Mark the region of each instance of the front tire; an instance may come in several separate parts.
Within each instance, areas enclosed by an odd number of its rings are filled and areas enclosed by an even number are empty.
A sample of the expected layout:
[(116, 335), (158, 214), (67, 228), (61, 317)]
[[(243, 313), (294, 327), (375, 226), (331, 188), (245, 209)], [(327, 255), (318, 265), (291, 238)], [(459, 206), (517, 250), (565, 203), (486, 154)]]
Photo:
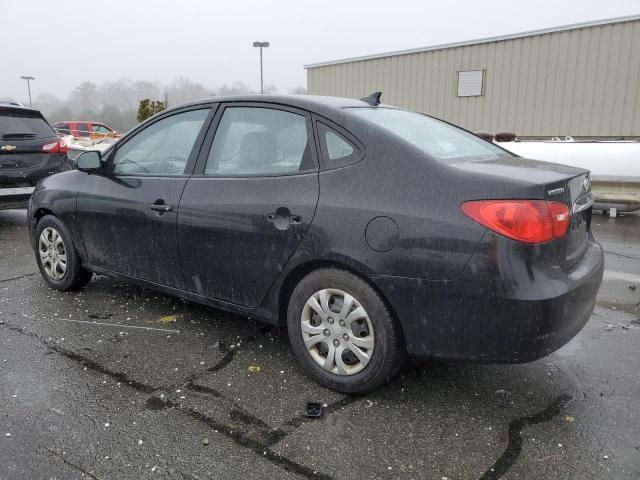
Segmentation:
[(35, 249), (36, 261), (41, 274), (46, 283), (52, 288), (61, 291), (73, 291), (84, 287), (91, 279), (92, 273), (82, 267), (80, 258), (71, 238), (69, 231), (60, 219), (51, 215), (46, 215), (39, 220), (35, 232)]
[(294, 353), (308, 374), (323, 386), (344, 393), (357, 394), (371, 391), (394, 378), (405, 362), (406, 351), (401, 328), (378, 293), (366, 282), (357, 276), (344, 270), (328, 268), (314, 271), (304, 277), (294, 289), (289, 302), (287, 316), (289, 337)]

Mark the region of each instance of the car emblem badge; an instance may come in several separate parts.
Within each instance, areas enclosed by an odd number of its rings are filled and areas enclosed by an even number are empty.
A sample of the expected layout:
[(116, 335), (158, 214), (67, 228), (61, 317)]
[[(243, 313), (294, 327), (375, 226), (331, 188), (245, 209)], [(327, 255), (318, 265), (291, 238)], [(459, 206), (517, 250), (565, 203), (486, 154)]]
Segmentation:
[(11, 151), (16, 150), (17, 147), (13, 145), (5, 145), (1, 147), (0, 146), (0, 150), (5, 151)]
[(585, 191), (586, 191), (590, 190), (591, 184), (591, 179), (590, 175), (586, 175), (583, 181), (583, 186)]
[(552, 189), (547, 192), (549, 196), (558, 195), (564, 192), (565, 190), (565, 188), (564, 187), (560, 187), (558, 188)]

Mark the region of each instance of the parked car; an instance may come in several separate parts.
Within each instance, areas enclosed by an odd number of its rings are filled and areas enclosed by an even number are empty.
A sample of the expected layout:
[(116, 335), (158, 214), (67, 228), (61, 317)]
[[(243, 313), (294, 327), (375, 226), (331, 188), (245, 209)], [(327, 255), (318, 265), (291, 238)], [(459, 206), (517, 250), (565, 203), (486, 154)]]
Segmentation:
[(53, 124), (54, 128), (62, 135), (71, 135), (75, 138), (79, 139), (81, 138), (94, 140), (107, 137), (108, 138), (119, 138), (121, 135), (115, 130), (109, 126), (103, 123), (88, 121), (66, 121), (62, 122), (57, 122)]
[(586, 170), (520, 158), (466, 131), (435, 118), (379, 104), (379, 94), (360, 100), (328, 97), (259, 95), (217, 98), (173, 108), (141, 124), (105, 152), (86, 152), (78, 157), (78, 169), (43, 180), (33, 194), (29, 212), (29, 229), (41, 275), (52, 288), (65, 291), (83, 287), (95, 272), (268, 322), (287, 326), (293, 351), (308, 374), (328, 388), (351, 393), (370, 391), (394, 377), (408, 355), (489, 362), (524, 362), (544, 357), (571, 339), (589, 319), (603, 274), (603, 251), (590, 232), (592, 198)]
[(24, 106), (22, 103), (16, 100), (8, 98), (2, 98), (4, 99), (0, 99), (0, 105), (7, 105), (20, 106), (20, 107)]
[(9, 104), (0, 104), (0, 187), (25, 187), (34, 186), (40, 179), (67, 169), (67, 146), (63, 140), (59, 138), (52, 127), (38, 110)]

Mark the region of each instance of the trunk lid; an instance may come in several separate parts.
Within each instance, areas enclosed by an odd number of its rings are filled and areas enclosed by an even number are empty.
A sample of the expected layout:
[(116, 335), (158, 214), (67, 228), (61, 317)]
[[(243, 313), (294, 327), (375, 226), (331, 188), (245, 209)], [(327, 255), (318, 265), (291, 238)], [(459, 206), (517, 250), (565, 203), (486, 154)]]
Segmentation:
[(545, 199), (552, 201), (561, 201), (569, 205), (570, 220), (566, 234), (563, 238), (558, 240), (559, 256), (563, 268), (570, 268), (581, 258), (587, 246), (587, 241), (591, 225), (593, 198), (590, 172), (582, 172), (571, 178), (545, 186)]
[(565, 269), (570, 268), (581, 258), (586, 248), (590, 229), (593, 200), (591, 189), (591, 178), (589, 170), (553, 163), (526, 159), (519, 157), (504, 157), (499, 159), (459, 162), (451, 166), (478, 175), (478, 181), (482, 182), (485, 174), (493, 178), (504, 178), (505, 193), (501, 193), (500, 188), (493, 181), (491, 191), (486, 193), (486, 199), (513, 198), (513, 189), (505, 186), (516, 184), (522, 185), (523, 198), (545, 200), (565, 203), (569, 208), (570, 220), (565, 236), (553, 241), (557, 246), (560, 265)]

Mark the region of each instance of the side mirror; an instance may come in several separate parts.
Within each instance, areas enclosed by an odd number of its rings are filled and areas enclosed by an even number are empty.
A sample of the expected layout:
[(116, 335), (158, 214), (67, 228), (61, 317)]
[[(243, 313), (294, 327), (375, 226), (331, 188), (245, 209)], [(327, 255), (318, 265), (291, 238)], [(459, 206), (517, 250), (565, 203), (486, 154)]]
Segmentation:
[(79, 155), (76, 159), (76, 165), (78, 170), (83, 172), (90, 173), (98, 173), (102, 171), (102, 167), (101, 154), (99, 151), (88, 151)]

